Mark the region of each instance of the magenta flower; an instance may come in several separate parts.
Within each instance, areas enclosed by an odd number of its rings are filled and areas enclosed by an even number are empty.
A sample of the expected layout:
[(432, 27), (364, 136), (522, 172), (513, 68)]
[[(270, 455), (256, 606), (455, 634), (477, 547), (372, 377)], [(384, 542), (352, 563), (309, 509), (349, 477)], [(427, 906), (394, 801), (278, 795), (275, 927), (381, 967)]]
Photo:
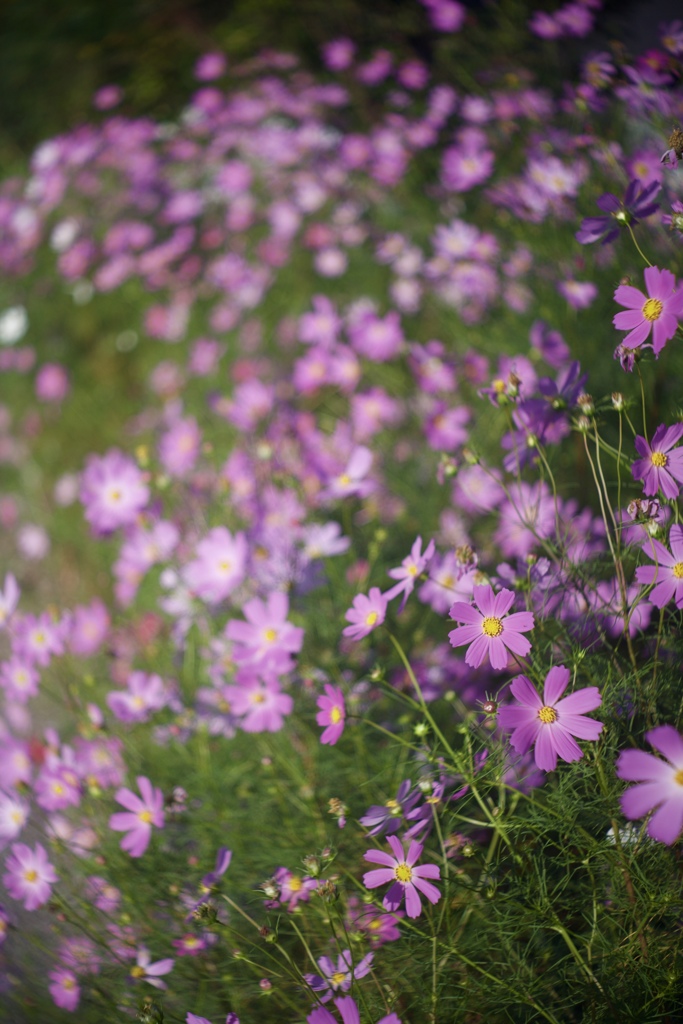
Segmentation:
[(508, 650), (524, 658), (529, 652), (532, 644), (521, 634), (534, 628), (534, 615), (526, 611), (506, 615), (514, 600), (514, 592), (503, 588), (496, 596), (489, 585), (473, 587), (474, 601), (479, 611), (470, 604), (456, 601), (450, 608), (450, 617), (457, 622), (466, 623), (449, 632), (449, 640), (453, 647), (470, 644), (465, 657), (466, 663), (474, 668), (480, 667), (487, 654), (494, 669), (505, 669), (508, 663)]
[(310, 987), (319, 994), (321, 1002), (327, 1002), (334, 993), (340, 990), (346, 992), (351, 988), (352, 983), (366, 976), (371, 970), (374, 953), (369, 953), (354, 965), (350, 950), (346, 949), (337, 958), (336, 964), (327, 956), (320, 957), (317, 962), (322, 974), (320, 975), (310, 973), (304, 974), (304, 978)]
[(384, 622), (388, 600), (386, 596), (382, 594), (379, 588), (375, 587), (370, 590), (369, 595), (358, 594), (354, 599), (352, 608), (346, 610), (345, 617), (351, 624), (343, 629), (342, 634), (355, 640), (359, 640), (368, 635), (378, 626)]
[(168, 986), (160, 980), (160, 976), (169, 973), (172, 969), (174, 965), (174, 959), (168, 958), (152, 963), (149, 951), (142, 946), (137, 952), (136, 963), (130, 970), (130, 976), (137, 981), (142, 980), (159, 989), (164, 989)]
[(161, 790), (153, 787), (149, 779), (145, 777), (138, 777), (137, 782), (142, 795), (142, 799), (129, 789), (121, 787), (115, 794), (115, 800), (127, 809), (127, 813), (115, 813), (110, 817), (109, 824), (111, 829), (127, 833), (121, 841), (120, 847), (136, 858), (143, 855), (149, 845), (153, 826), (160, 828), (164, 827), (163, 794)]
[(47, 902), (51, 894), (51, 887), (57, 880), (57, 875), (43, 846), (37, 843), (34, 849), (22, 843), (13, 843), (11, 849), (11, 854), (7, 859), (5, 864), (6, 872), (3, 877), (3, 882), (11, 896), (18, 900), (23, 900), (26, 909), (31, 912)]
[(649, 596), (649, 600), (658, 608), (662, 608), (674, 599), (677, 608), (683, 608), (683, 527), (675, 523), (671, 528), (669, 538), (671, 553), (659, 541), (652, 539), (643, 546), (643, 552), (657, 563), (653, 566), (641, 566), (636, 569), (636, 579), (641, 585), (648, 586), (655, 584), (654, 588)]
[(242, 717), (239, 724), (245, 732), (277, 732), (282, 728), (285, 716), (290, 714), (293, 708), (293, 698), (282, 691), (277, 679), (269, 677), (262, 679), (257, 675), (248, 670), (238, 672), (235, 677), (237, 685), (225, 686), (221, 693), (229, 703), (231, 713)]
[(337, 743), (344, 730), (346, 713), (344, 695), (340, 689), (329, 684), (325, 684), (326, 695), (320, 695), (316, 702), (319, 711), (316, 716), (316, 721), (319, 726), (326, 726), (320, 738), (320, 743), (333, 745)]
[(502, 729), (511, 733), (511, 744), (517, 752), (523, 755), (535, 744), (534, 753), (536, 766), (541, 770), (550, 771), (556, 769), (558, 756), (569, 763), (578, 760), (584, 755), (574, 738), (596, 741), (604, 725), (585, 716), (584, 712), (592, 711), (603, 702), (597, 687), (588, 687), (560, 699), (569, 682), (571, 672), (563, 666), (554, 666), (547, 674), (542, 698), (527, 677), (519, 676), (512, 681), (510, 689), (520, 706), (504, 706), (499, 709), (498, 721)]
[(150, 492), (142, 473), (134, 461), (119, 450), (113, 449), (101, 457), (90, 455), (81, 477), (80, 499), (85, 507), (85, 516), (95, 533), (108, 533), (120, 527), (132, 525), (140, 512), (147, 504)]
[(672, 450), (683, 435), (683, 424), (676, 424), (668, 428), (662, 424), (656, 429), (650, 445), (642, 436), (636, 436), (634, 444), (639, 454), (643, 457), (632, 464), (632, 474), (635, 480), (643, 480), (643, 493), (648, 496), (655, 495), (660, 489), (665, 498), (672, 500), (677, 498), (680, 489), (676, 483), (683, 483), (683, 449)]
[(422, 538), (418, 535), (411, 549), (411, 553), (402, 561), (401, 566), (390, 570), (388, 575), (399, 582), (388, 590), (384, 595), (388, 601), (403, 593), (403, 599), (400, 606), (399, 611), (403, 610), (408, 597), (412, 592), (417, 581), (428, 565), (434, 553), (435, 544), (432, 539), (422, 554)]
[(393, 851), (395, 857), (376, 849), (371, 849), (364, 854), (365, 860), (385, 866), (368, 872), (363, 877), (363, 884), (370, 889), (393, 882), (383, 901), (384, 908), (389, 911), (397, 911), (404, 897), (407, 916), (416, 919), (421, 913), (422, 909), (419, 891), (434, 905), (441, 897), (439, 890), (425, 879), (440, 880), (440, 870), (437, 865), (429, 864), (415, 866), (423, 851), (423, 844), (411, 841), (407, 856), (397, 836), (390, 835), (387, 840)]
[(621, 797), (622, 810), (628, 819), (637, 819), (655, 811), (647, 826), (648, 834), (655, 840), (671, 845), (676, 841), (683, 828), (683, 738), (672, 725), (663, 725), (644, 734), (647, 741), (668, 760), (663, 760), (647, 752), (639, 750), (622, 751), (616, 763), (616, 771), (619, 778), (638, 783), (625, 791)]
[(667, 341), (673, 337), (678, 327), (678, 320), (683, 312), (683, 290), (676, 290), (675, 276), (668, 270), (660, 270), (655, 267), (647, 267), (644, 272), (645, 283), (648, 290), (647, 295), (630, 285), (619, 285), (614, 294), (614, 300), (627, 309), (614, 315), (613, 324), (617, 329), (628, 331), (621, 344), (628, 349), (636, 348), (643, 344), (652, 331), (652, 342), (655, 355), (658, 356)]
[(49, 972), (50, 983), (48, 989), (56, 1006), (71, 1012), (75, 1011), (79, 1004), (81, 992), (76, 975), (71, 971), (60, 967)]
[(295, 626), (287, 620), (289, 601), (287, 595), (280, 591), (272, 591), (264, 601), (254, 597), (243, 605), (243, 611), (247, 621), (233, 620), (228, 622), (225, 632), (228, 639), (235, 641), (234, 660), (251, 668), (278, 674), (289, 671), (294, 665), (293, 655), (298, 653), (303, 645), (304, 629)]

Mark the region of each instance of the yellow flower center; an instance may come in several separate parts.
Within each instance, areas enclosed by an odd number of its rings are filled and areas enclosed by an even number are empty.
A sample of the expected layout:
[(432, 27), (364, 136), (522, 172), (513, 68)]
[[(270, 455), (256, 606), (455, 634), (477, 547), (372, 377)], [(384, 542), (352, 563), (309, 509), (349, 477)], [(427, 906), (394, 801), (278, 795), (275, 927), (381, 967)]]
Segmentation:
[(395, 814), (400, 813), (400, 806), (398, 802), (393, 799), (389, 799), (391, 800), (386, 801), (385, 806), (390, 811)]
[(500, 379), (494, 379), (492, 383), (492, 387), (493, 391), (499, 394), (503, 393), (505, 389), (505, 384), (504, 380)]
[(145, 977), (145, 969), (139, 966), (135, 966), (131, 968), (130, 974), (134, 978), (141, 978)]
[(145, 811), (139, 812), (138, 815), (139, 820), (143, 822), (148, 824), (152, 822), (152, 813), (146, 809)]
[(330, 980), (334, 986), (338, 986), (342, 984), (346, 978), (346, 974), (342, 972), (335, 972), (332, 976)]
[(674, 782), (683, 787), (683, 769), (679, 769), (674, 776)]
[(342, 717), (342, 712), (338, 706), (334, 706), (330, 712), (330, 720), (332, 724), (337, 724), (341, 721)]
[(642, 308), (642, 312), (646, 320), (653, 322), (661, 316), (663, 309), (663, 304), (661, 300), (653, 298), (648, 298)]
[(674, 577), (678, 579), (683, 578), (683, 562), (677, 562), (672, 568), (672, 572)]
[(394, 870), (396, 879), (400, 882), (404, 884), (410, 883), (412, 878), (412, 869), (404, 862), (397, 865)]
[(380, 919), (376, 918), (369, 922), (368, 928), (372, 931), (378, 931), (381, 927), (381, 923)]
[(30, 870), (25, 871), (23, 876), (26, 882), (33, 883), (37, 880), (38, 876), (37, 872), (33, 869), (28, 869)]
[(378, 613), (373, 611), (367, 615), (366, 620), (366, 625), (373, 626), (377, 621), (378, 617)]
[(277, 631), (271, 628), (264, 631), (264, 638), (268, 643), (272, 643), (276, 640), (277, 636)]
[(417, 567), (413, 565), (412, 565), (408, 568), (408, 572), (410, 576), (416, 576), (418, 572)]
[(116, 489), (111, 490), (109, 495), (111, 502), (116, 503), (121, 500), (121, 492)]
[(662, 468), (666, 466), (668, 461), (668, 457), (664, 453), (658, 452), (653, 452), (651, 456), (651, 461), (652, 465), (658, 468)]
[(251, 699), (252, 703), (256, 704), (260, 704), (265, 701), (265, 697), (262, 693), (257, 691), (251, 695)]
[(347, 474), (342, 474), (339, 478), (339, 484), (343, 486), (347, 486), (351, 484), (351, 477)]
[(303, 884), (301, 878), (297, 876), (292, 876), (288, 883), (289, 888), (291, 892), (298, 892), (302, 890)]
[(557, 720), (557, 713), (555, 709), (549, 706), (544, 706), (538, 711), (538, 716), (542, 723), (547, 724), (551, 724)]
[(224, 573), (228, 573), (231, 569), (231, 564), (228, 560), (224, 560), (219, 563), (219, 570)]
[(499, 637), (503, 631), (503, 625), (501, 619), (494, 617), (485, 617), (482, 622), (482, 630), (485, 635), (491, 637)]

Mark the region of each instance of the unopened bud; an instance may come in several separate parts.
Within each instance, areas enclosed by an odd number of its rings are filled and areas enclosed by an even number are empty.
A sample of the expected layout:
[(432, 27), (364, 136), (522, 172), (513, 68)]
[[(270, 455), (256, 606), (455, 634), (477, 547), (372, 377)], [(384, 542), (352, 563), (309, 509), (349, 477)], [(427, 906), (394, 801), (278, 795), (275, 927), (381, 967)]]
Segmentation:
[(619, 392), (613, 392), (611, 397), (613, 408), (617, 411), (622, 411), (625, 407), (625, 399), (623, 394)]
[(595, 408), (592, 396), (582, 392), (577, 399), (577, 404), (582, 413), (586, 416), (591, 416), (595, 413)]

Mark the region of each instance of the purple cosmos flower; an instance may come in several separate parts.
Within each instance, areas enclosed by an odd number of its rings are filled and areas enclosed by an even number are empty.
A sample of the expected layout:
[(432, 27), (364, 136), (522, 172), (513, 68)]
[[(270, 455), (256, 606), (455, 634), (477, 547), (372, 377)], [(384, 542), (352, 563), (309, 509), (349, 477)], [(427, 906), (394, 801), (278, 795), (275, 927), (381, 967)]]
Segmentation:
[(168, 958), (152, 963), (149, 951), (142, 946), (137, 952), (136, 959), (136, 963), (130, 970), (130, 977), (137, 981), (146, 981), (151, 985), (159, 989), (167, 989), (166, 984), (160, 980), (160, 976), (169, 973), (172, 969), (174, 965), (174, 959)]
[(403, 610), (408, 597), (412, 592), (417, 580), (427, 567), (434, 553), (435, 547), (434, 539), (430, 541), (423, 554), (422, 550), (422, 538), (418, 536), (411, 549), (411, 553), (402, 561), (401, 566), (390, 570), (388, 576), (400, 581), (383, 594), (388, 601), (403, 593), (403, 599), (400, 606), (399, 611)]
[[(360, 1014), (357, 1004), (350, 995), (333, 1000), (340, 1014), (343, 1024), (360, 1024)], [(337, 1024), (335, 1017), (326, 1007), (317, 1007), (306, 1018), (308, 1024)], [(394, 1012), (381, 1018), (376, 1024), (401, 1024), (400, 1020)]]
[(389, 941), (397, 941), (400, 937), (399, 922), (405, 915), (403, 911), (399, 911), (392, 913), (381, 913), (374, 907), (361, 904), (357, 897), (350, 896), (347, 902), (347, 928), (352, 931), (364, 936), (373, 946), (377, 947)]
[(37, 843), (34, 849), (22, 843), (13, 843), (11, 849), (11, 854), (7, 859), (5, 864), (6, 872), (3, 877), (3, 882), (11, 896), (18, 900), (23, 900), (26, 909), (32, 911), (47, 902), (51, 894), (51, 886), (59, 879), (43, 846)]
[(17, 839), (28, 819), (30, 810), (29, 804), (19, 796), (4, 792), (0, 789), (0, 847), (4, 846), (7, 840)]
[(662, 187), (660, 182), (654, 181), (643, 187), (642, 182), (636, 178), (630, 182), (622, 200), (611, 193), (605, 193), (595, 202), (608, 216), (585, 218), (582, 222), (580, 229), (576, 234), (577, 239), (582, 245), (600, 241), (604, 244), (614, 240), (618, 236), (620, 228), (627, 225), (636, 225), (639, 221), (653, 214), (659, 208), (659, 204), (652, 201)]
[(98, 651), (107, 635), (110, 625), (110, 616), (102, 600), (96, 599), (86, 606), (78, 606), (73, 609), (69, 625), (69, 646), (71, 651), (80, 656), (88, 656)]
[(671, 451), (683, 435), (683, 424), (676, 424), (670, 427), (661, 424), (653, 435), (651, 445), (644, 437), (636, 436), (635, 447), (642, 458), (632, 464), (632, 474), (635, 480), (643, 480), (643, 493), (648, 496), (655, 495), (660, 489), (665, 498), (673, 500), (678, 496), (680, 489), (676, 483), (683, 483), (683, 448)]
[(120, 527), (133, 524), (139, 513), (146, 505), (149, 499), (149, 489), (140, 470), (133, 460), (116, 448), (101, 457), (90, 455), (81, 478), (80, 500), (85, 507), (85, 517), (96, 533), (108, 533)]
[(616, 771), (619, 778), (639, 784), (624, 791), (621, 797), (622, 810), (628, 819), (637, 819), (655, 811), (647, 826), (648, 834), (655, 840), (671, 845), (676, 841), (683, 827), (683, 738), (672, 725), (662, 725), (645, 734), (646, 741), (668, 760), (663, 760), (647, 752), (636, 750), (622, 751), (616, 763)]
[(372, 863), (380, 864), (384, 867), (366, 873), (363, 878), (364, 885), (370, 889), (389, 883), (393, 883), (383, 901), (384, 908), (390, 911), (397, 911), (404, 898), (407, 917), (416, 918), (421, 914), (422, 908), (419, 891), (434, 905), (441, 897), (439, 890), (425, 879), (440, 880), (440, 868), (433, 864), (415, 866), (423, 851), (423, 845), (412, 840), (407, 856), (397, 836), (390, 835), (387, 839), (395, 857), (376, 849), (371, 849), (364, 854), (364, 858)]
[(647, 267), (644, 272), (645, 283), (648, 291), (647, 295), (630, 285), (619, 285), (614, 294), (615, 301), (628, 308), (614, 316), (613, 323), (617, 329), (629, 331), (621, 343), (627, 349), (637, 348), (642, 345), (652, 332), (652, 343), (656, 357), (660, 353), (667, 341), (673, 337), (678, 327), (678, 319), (683, 313), (683, 289), (676, 290), (676, 277), (668, 270), (660, 270), (655, 267)]
[(374, 953), (369, 953), (354, 965), (350, 950), (346, 949), (338, 956), (336, 966), (329, 957), (325, 956), (318, 959), (317, 963), (323, 975), (310, 974), (304, 974), (304, 978), (310, 987), (319, 994), (318, 998), (323, 1002), (327, 1001), (338, 991), (348, 991), (354, 981), (365, 977), (371, 969)]
[(244, 533), (238, 532), (234, 537), (226, 527), (215, 527), (197, 545), (194, 559), (184, 569), (183, 578), (189, 589), (201, 599), (211, 603), (219, 602), (227, 598), (244, 579), (248, 549)]
[(247, 621), (232, 620), (228, 622), (225, 633), (228, 639), (235, 641), (234, 657), (236, 661), (251, 668), (278, 673), (287, 672), (294, 664), (293, 655), (299, 652), (303, 644), (304, 629), (295, 626), (287, 620), (289, 601), (286, 593), (275, 591), (268, 595), (265, 602), (255, 597), (244, 604), (243, 611)]
[(574, 738), (596, 741), (604, 725), (585, 716), (584, 712), (592, 711), (603, 702), (597, 687), (587, 687), (560, 699), (569, 682), (571, 672), (563, 666), (555, 666), (547, 673), (542, 699), (528, 678), (520, 675), (511, 683), (510, 690), (521, 706), (504, 706), (499, 709), (498, 721), (502, 729), (511, 733), (511, 744), (518, 753), (524, 754), (535, 744), (534, 752), (535, 762), (539, 770), (550, 771), (556, 768), (558, 756), (568, 762), (577, 761), (584, 755)]
[(368, 836), (397, 833), (402, 824), (402, 818), (420, 801), (421, 793), (418, 788), (412, 789), (412, 781), (407, 779), (402, 782), (394, 799), (390, 799), (383, 805), (372, 805), (363, 817), (359, 819), (359, 823), (369, 829)]
[(128, 677), (127, 690), (110, 691), (105, 698), (115, 717), (124, 722), (142, 722), (147, 720), (150, 714), (163, 708), (168, 703), (169, 694), (161, 677), (155, 674), (150, 675), (140, 671), (135, 671)]
[(388, 602), (387, 597), (380, 592), (379, 588), (375, 587), (370, 589), (369, 596), (359, 594), (354, 598), (352, 607), (346, 611), (345, 617), (351, 624), (343, 629), (342, 634), (355, 640), (359, 640), (368, 635), (378, 626), (384, 622)]
[(64, 968), (59, 967), (50, 971), (48, 975), (49, 981), (48, 989), (56, 1006), (71, 1012), (75, 1011), (79, 1004), (81, 992), (77, 978), (73, 972)]
[(298, 876), (285, 867), (279, 867), (274, 874), (273, 880), (278, 889), (279, 896), (278, 901), (273, 905), (277, 906), (279, 902), (287, 904), (287, 909), (291, 912), (296, 908), (299, 902), (307, 902), (310, 898), (310, 893), (318, 888), (319, 883), (317, 879), (309, 876)]
[(466, 663), (474, 668), (480, 667), (487, 654), (494, 669), (505, 669), (509, 659), (508, 650), (522, 657), (526, 656), (531, 648), (531, 642), (520, 634), (534, 629), (534, 618), (532, 613), (526, 612), (507, 614), (514, 601), (514, 593), (506, 589), (501, 590), (496, 596), (489, 585), (473, 587), (474, 601), (477, 608), (463, 602), (455, 602), (450, 608), (450, 617), (457, 622), (466, 623), (449, 632), (449, 641), (454, 648), (469, 643), (465, 658)]
[(344, 730), (346, 713), (344, 695), (340, 688), (325, 683), (325, 695), (321, 695), (317, 698), (316, 705), (320, 710), (316, 716), (316, 721), (319, 726), (326, 726), (320, 738), (320, 743), (333, 745), (337, 743)]
[(643, 546), (643, 552), (657, 563), (653, 566), (641, 566), (636, 569), (636, 580), (643, 586), (655, 585), (648, 599), (659, 609), (674, 600), (678, 609), (683, 608), (683, 527), (675, 523), (671, 528), (669, 538), (671, 553), (659, 541), (652, 539)]
[(116, 831), (127, 832), (120, 844), (121, 848), (136, 858), (143, 855), (149, 845), (153, 827), (164, 828), (163, 794), (161, 789), (153, 787), (149, 779), (145, 777), (138, 777), (137, 782), (142, 795), (142, 799), (129, 789), (121, 787), (115, 794), (115, 800), (126, 808), (127, 813), (117, 812), (110, 817), (109, 827)]
[(250, 671), (237, 672), (236, 679), (237, 685), (223, 687), (222, 693), (229, 703), (231, 712), (237, 716), (241, 716), (240, 727), (247, 732), (278, 732), (284, 724), (284, 716), (290, 714), (293, 708), (293, 698), (282, 691), (276, 678), (261, 678)]

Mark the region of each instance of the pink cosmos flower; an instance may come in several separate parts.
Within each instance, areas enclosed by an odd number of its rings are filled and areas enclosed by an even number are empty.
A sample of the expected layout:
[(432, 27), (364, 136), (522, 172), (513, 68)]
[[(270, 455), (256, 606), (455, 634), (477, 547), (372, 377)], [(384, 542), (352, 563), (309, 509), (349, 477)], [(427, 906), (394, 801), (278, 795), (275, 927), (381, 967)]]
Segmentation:
[(34, 849), (22, 843), (13, 843), (11, 849), (11, 855), (7, 858), (5, 866), (6, 872), (3, 877), (3, 882), (11, 896), (18, 900), (23, 900), (26, 910), (33, 911), (48, 901), (51, 894), (51, 886), (59, 879), (43, 846), (37, 843)]
[(643, 547), (643, 552), (657, 563), (653, 566), (641, 566), (636, 569), (636, 578), (639, 584), (646, 586), (655, 585), (649, 597), (650, 602), (660, 609), (673, 600), (679, 609), (683, 608), (683, 527), (675, 523), (671, 528), (669, 538), (671, 553), (659, 541), (651, 539)]
[(560, 699), (569, 682), (571, 672), (563, 666), (554, 666), (547, 674), (542, 698), (528, 678), (520, 675), (512, 681), (510, 689), (520, 706), (503, 706), (498, 713), (498, 721), (502, 729), (511, 733), (511, 744), (518, 753), (525, 754), (535, 743), (534, 754), (536, 766), (545, 772), (556, 769), (558, 756), (568, 762), (579, 760), (583, 754), (574, 737), (586, 740), (597, 740), (604, 725), (585, 716), (584, 712), (595, 710), (603, 701), (597, 687), (587, 687)]
[(315, 703), (320, 710), (316, 716), (316, 721), (319, 726), (326, 726), (320, 738), (320, 743), (333, 745), (337, 743), (344, 730), (346, 713), (344, 696), (342, 690), (326, 683), (324, 687), (326, 695), (320, 695)]
[(129, 789), (121, 787), (115, 794), (115, 800), (125, 807), (128, 813), (117, 812), (110, 817), (109, 826), (114, 830), (128, 833), (121, 839), (120, 847), (135, 858), (142, 856), (149, 845), (153, 826), (160, 828), (164, 827), (163, 794), (161, 789), (153, 787), (149, 779), (145, 777), (138, 777), (137, 782), (142, 795), (142, 799)]
[(621, 797), (622, 810), (628, 819), (637, 819), (655, 811), (647, 826), (648, 834), (655, 840), (671, 845), (677, 840), (683, 827), (683, 738), (672, 725), (663, 725), (646, 733), (645, 737), (652, 747), (669, 760), (663, 760), (647, 752), (636, 750), (622, 751), (616, 763), (616, 771), (619, 778), (638, 783), (625, 791)]
[(291, 713), (293, 706), (292, 697), (282, 691), (276, 678), (259, 679), (259, 676), (247, 670), (237, 673), (236, 678), (237, 685), (223, 687), (222, 694), (229, 703), (231, 713), (236, 716), (241, 716), (240, 727), (246, 732), (277, 732), (282, 728), (285, 716)]
[(401, 566), (390, 570), (388, 575), (392, 578), (400, 581), (387, 591), (384, 596), (388, 601), (403, 593), (403, 599), (400, 606), (399, 611), (403, 610), (408, 597), (412, 592), (418, 579), (425, 570), (434, 554), (435, 543), (432, 539), (422, 555), (422, 537), (418, 536), (411, 549), (411, 553), (402, 561)]
[(17, 839), (29, 817), (30, 808), (28, 803), (19, 796), (4, 792), (0, 790), (0, 848), (4, 846), (7, 840)]
[(149, 500), (149, 489), (141, 472), (133, 460), (117, 449), (113, 449), (101, 457), (91, 455), (82, 474), (81, 481), (80, 499), (85, 507), (85, 517), (96, 533), (108, 533), (120, 527), (132, 525)]
[(56, 1006), (71, 1012), (75, 1011), (79, 1005), (81, 990), (76, 976), (72, 971), (59, 967), (49, 972), (50, 982), (48, 986), (49, 991)]
[(526, 611), (506, 615), (514, 600), (514, 592), (503, 588), (496, 596), (489, 585), (473, 587), (474, 602), (477, 608), (463, 602), (455, 602), (450, 608), (450, 617), (457, 622), (466, 623), (449, 632), (449, 640), (453, 647), (470, 644), (465, 657), (466, 663), (474, 668), (480, 667), (487, 654), (494, 669), (505, 669), (508, 663), (508, 650), (522, 657), (526, 656), (531, 648), (530, 642), (520, 634), (534, 629), (534, 615)]
[(676, 290), (676, 278), (669, 270), (660, 270), (655, 267), (647, 267), (644, 272), (645, 283), (648, 291), (647, 295), (630, 285), (619, 285), (614, 294), (615, 301), (628, 308), (613, 317), (613, 324), (617, 329), (628, 331), (621, 344), (628, 349), (636, 348), (642, 345), (652, 332), (652, 343), (656, 357), (660, 353), (667, 341), (673, 337), (678, 327), (678, 320), (683, 313), (683, 290)]
[(632, 474), (635, 480), (643, 480), (643, 493), (648, 496), (655, 495), (660, 489), (665, 498), (673, 500), (677, 498), (680, 489), (676, 483), (683, 483), (683, 449), (672, 450), (683, 435), (683, 424), (679, 423), (667, 428), (663, 423), (656, 430), (649, 444), (644, 437), (635, 436), (635, 447), (642, 458), (632, 464)]
[(319, 999), (323, 1002), (329, 1001), (334, 992), (341, 990), (347, 992), (351, 987), (352, 983), (366, 976), (371, 970), (374, 954), (370, 953), (354, 964), (350, 950), (346, 949), (338, 956), (336, 965), (328, 956), (320, 957), (317, 962), (321, 971), (321, 975), (309, 973), (304, 975), (304, 979), (315, 992), (319, 993)]
[(169, 699), (169, 694), (161, 677), (155, 674), (149, 674), (139, 671), (130, 673), (127, 683), (127, 689), (111, 691), (106, 697), (107, 703), (116, 717), (122, 722), (140, 722), (147, 721), (151, 714), (165, 707)]
[(170, 972), (175, 964), (173, 958), (167, 958), (154, 963), (150, 963), (151, 957), (149, 952), (146, 948), (142, 947), (137, 951), (136, 960), (136, 964), (130, 970), (130, 975), (135, 981), (142, 980), (159, 989), (167, 989), (166, 984), (160, 980), (160, 975), (164, 975)]
[(359, 594), (354, 598), (352, 608), (347, 610), (345, 617), (351, 624), (342, 630), (343, 636), (348, 636), (355, 640), (359, 640), (368, 635), (378, 626), (384, 622), (388, 602), (387, 597), (380, 592), (379, 588), (375, 587), (370, 589), (369, 596)]
[(366, 872), (363, 878), (364, 885), (370, 889), (389, 883), (393, 883), (383, 901), (384, 908), (389, 911), (396, 911), (405, 897), (405, 906), (408, 917), (415, 918), (421, 914), (422, 909), (419, 891), (434, 905), (441, 897), (439, 890), (425, 879), (440, 880), (440, 868), (433, 864), (415, 866), (423, 851), (423, 845), (412, 840), (407, 856), (397, 836), (390, 835), (387, 839), (395, 857), (376, 849), (371, 849), (364, 854), (364, 858), (373, 863), (382, 864), (382, 868)]
[(235, 642), (234, 659), (239, 663), (251, 668), (278, 674), (288, 671), (294, 664), (293, 655), (298, 653), (303, 645), (304, 629), (288, 622), (289, 601), (287, 595), (280, 591), (272, 591), (264, 601), (254, 598), (244, 603), (243, 610), (246, 621), (229, 620), (225, 632), (227, 638)]
[(244, 578), (248, 551), (245, 535), (239, 531), (234, 537), (226, 527), (215, 527), (197, 545), (195, 559), (186, 566), (183, 575), (185, 583), (200, 599), (213, 603), (221, 601), (228, 597)]

